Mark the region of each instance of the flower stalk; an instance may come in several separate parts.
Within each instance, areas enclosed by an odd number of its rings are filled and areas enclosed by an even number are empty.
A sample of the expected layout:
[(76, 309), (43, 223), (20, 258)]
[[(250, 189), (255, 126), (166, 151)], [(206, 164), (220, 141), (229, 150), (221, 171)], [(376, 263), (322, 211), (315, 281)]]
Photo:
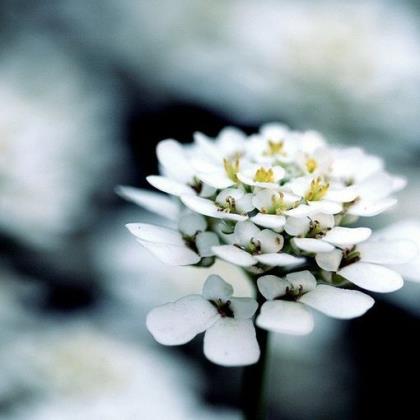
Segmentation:
[[(244, 420), (263, 420), (266, 418), (267, 406), (267, 395), (266, 391), (267, 387), (267, 370), (269, 363), (269, 331), (260, 328), (256, 328), (256, 335), (260, 348), (261, 356), (256, 364), (245, 367), (243, 372), (241, 397)], [(258, 301), (263, 300), (263, 296), (259, 294)]]

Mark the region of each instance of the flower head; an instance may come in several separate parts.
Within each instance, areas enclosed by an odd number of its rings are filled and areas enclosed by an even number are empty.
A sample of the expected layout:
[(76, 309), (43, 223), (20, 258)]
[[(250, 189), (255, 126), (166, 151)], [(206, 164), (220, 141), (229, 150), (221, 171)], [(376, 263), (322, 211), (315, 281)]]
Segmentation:
[[(313, 132), (295, 132), (282, 125), (270, 124), (261, 128), (260, 133), (248, 136), (232, 128), (223, 130), (214, 141), (197, 132), (192, 148), (168, 139), (158, 145), (158, 157), (164, 174), (147, 178), (152, 185), (177, 199), (169, 199), (162, 195), (124, 187), (119, 190), (123, 196), (167, 218), (175, 224), (173, 229), (140, 223), (126, 225), (138, 241), (167, 264), (209, 266), (217, 257), (245, 269), (254, 280), (255, 290), (261, 304), (255, 323), (261, 328), (291, 334), (307, 334), (313, 329), (312, 308), (332, 317), (347, 319), (362, 315), (374, 304), (373, 299), (358, 289), (379, 292), (391, 292), (403, 286), (403, 280), (397, 268), (415, 259), (418, 251), (416, 243), (406, 239), (377, 239), (369, 227), (351, 225), (361, 217), (373, 217), (395, 205), (394, 193), (405, 186), (405, 180), (387, 173), (381, 160), (358, 149), (329, 147), (320, 134)], [(232, 288), (220, 278), (212, 276), (205, 283), (202, 296), (192, 295), (156, 309), (149, 314), (147, 324), (154, 337), (163, 344), (183, 344), (205, 330), (204, 351), (209, 359), (224, 365), (248, 364), (256, 361), (258, 351), (252, 319), (258, 307), (256, 300), (232, 298)]]
[(149, 330), (157, 341), (166, 345), (178, 345), (186, 343), (200, 333), (205, 332), (204, 343), (204, 352), (207, 358), (219, 364), (227, 366), (245, 365), (255, 363), (259, 357), (259, 349), (255, 334), (255, 329), (251, 320), (258, 306), (256, 301), (251, 298), (233, 298), (233, 288), (220, 277), (212, 274), (205, 282), (202, 295), (191, 295), (184, 297), (173, 303), (169, 303), (156, 308), (149, 312), (146, 323)]

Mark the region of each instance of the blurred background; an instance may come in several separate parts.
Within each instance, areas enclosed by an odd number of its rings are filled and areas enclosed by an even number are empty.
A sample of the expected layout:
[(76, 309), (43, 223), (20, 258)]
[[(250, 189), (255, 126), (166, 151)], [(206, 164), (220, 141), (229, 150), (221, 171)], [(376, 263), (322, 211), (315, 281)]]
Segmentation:
[[(410, 180), (397, 209), (375, 219), (373, 227), (378, 228), (401, 219), (420, 220), (420, 5), (416, 1), (240, 0), (211, 1), (197, 0), (0, 0), (0, 419), (21, 420), (138, 420), (241, 419), (240, 370), (218, 367), (203, 359), (201, 338), (180, 348), (163, 348), (155, 343), (145, 329), (145, 314), (154, 306), (200, 289), (209, 272), (219, 272), (234, 284), (237, 295), (250, 294), (238, 270), (220, 262), (210, 269), (166, 268), (141, 248), (123, 227), (125, 223), (145, 220), (159, 223), (156, 217), (116, 197), (114, 186), (124, 184), (147, 188), (144, 176), (158, 172), (154, 150), (158, 140), (170, 137), (188, 143), (196, 129), (215, 136), (225, 125), (235, 125), (250, 133), (264, 122), (281, 121), (296, 129), (319, 129), (331, 143), (357, 145), (386, 158), (390, 170), (404, 175)], [(272, 336), (269, 372), (269, 418), (278, 420), (393, 418), (412, 418), (417, 409), (420, 372), (420, 284), (410, 284), (391, 296), (375, 296), (377, 304), (365, 317), (351, 322), (339, 322), (319, 316), (317, 329), (308, 337)]]

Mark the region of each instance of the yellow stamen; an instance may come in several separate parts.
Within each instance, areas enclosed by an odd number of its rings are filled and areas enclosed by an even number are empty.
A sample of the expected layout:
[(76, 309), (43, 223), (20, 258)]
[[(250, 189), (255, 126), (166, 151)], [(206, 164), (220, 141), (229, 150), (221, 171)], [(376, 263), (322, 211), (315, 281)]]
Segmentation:
[(268, 140), (268, 143), (266, 151), (263, 153), (268, 156), (273, 156), (281, 154), (284, 154), (283, 147), (284, 149), (284, 143), (283, 141), (277, 142), (272, 140)]
[(266, 169), (262, 167), (260, 167), (256, 172), (254, 176), (254, 181), (257, 182), (267, 183), (271, 183), (275, 182), (274, 175), (272, 168)]
[(305, 196), (306, 201), (318, 201), (322, 199), (326, 194), (328, 191), (329, 187), (329, 183), (322, 180), (321, 177), (316, 177), (318, 178), (313, 179), (310, 185), (310, 187), (308, 191)]
[(318, 165), (315, 159), (311, 158), (308, 158), (306, 162), (306, 168), (309, 173), (312, 173), (317, 169)]
[(271, 214), (275, 214), (279, 215), (284, 213), (285, 211), (289, 209), (289, 206), (285, 203), (284, 198), (284, 194), (280, 192), (280, 193), (273, 194), (271, 201), (272, 201), (272, 205), (268, 212)]
[(237, 157), (233, 159), (224, 159), (224, 168), (227, 175), (233, 182), (238, 183), (238, 179), (237, 174), (239, 172), (240, 166), (240, 161), (238, 157)]

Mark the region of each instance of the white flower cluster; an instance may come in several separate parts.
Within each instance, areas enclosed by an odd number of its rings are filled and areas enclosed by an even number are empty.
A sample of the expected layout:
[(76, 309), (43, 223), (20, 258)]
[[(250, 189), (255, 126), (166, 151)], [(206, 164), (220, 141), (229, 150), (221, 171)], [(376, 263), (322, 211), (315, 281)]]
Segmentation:
[[(26, 244), (37, 247), (50, 248), (62, 245), (69, 235), (85, 225), (93, 213), (92, 197), (102, 196), (107, 186), (112, 185), (111, 179), (103, 176), (106, 172), (116, 174), (118, 167), (113, 163), (124, 153), (114, 139), (119, 131), (119, 116), (112, 105), (119, 100), (113, 87), (96, 73), (92, 75), (76, 56), (64, 51), (60, 45), (51, 40), (23, 37), (14, 41), (10, 47), (1, 50), (0, 71), (0, 105), (2, 109), (0, 120), (0, 231)], [(113, 182), (117, 181), (117, 176), (113, 175)]]
[(360, 316), (373, 306), (374, 299), (355, 288), (376, 292), (391, 292), (403, 287), (401, 274), (387, 266), (404, 264), (417, 257), (416, 243), (404, 239), (388, 240), (371, 238), (372, 230), (366, 227), (348, 227), (362, 217), (375, 216), (395, 205), (397, 200), (391, 195), (405, 186), (405, 179), (386, 173), (382, 160), (357, 148), (337, 148), (328, 146), (322, 136), (314, 131), (295, 132), (280, 124), (269, 124), (262, 127), (259, 133), (248, 136), (235, 128), (225, 128), (215, 140), (196, 132), (192, 145), (183, 145), (171, 139), (160, 142), (157, 151), (162, 174), (147, 177), (151, 185), (176, 199), (157, 193), (125, 187), (118, 189), (122, 196), (177, 223), (177, 230), (141, 223), (127, 224), (128, 228), (138, 241), (159, 259), (168, 264), (208, 266), (218, 257), (247, 270), (255, 281), (258, 298), (233, 298), (233, 288), (218, 276), (210, 276), (205, 283), (202, 295), (191, 295), (152, 310), (147, 317), (147, 327), (158, 342), (168, 345), (184, 344), (205, 330), (204, 353), (213, 362), (228, 366), (253, 364), (258, 360), (259, 350), (252, 318), (257, 313), (256, 324), (263, 329), (290, 334), (308, 334), (315, 324), (308, 306), (333, 317), (347, 319)]
[[(416, 147), (420, 125), (417, 111), (420, 100), (420, 39), (414, 2), (378, 0), (365, 1), (303, 0), (232, 0), (210, 3), (204, 0), (156, 0), (152, 2), (125, 0), (95, 0), (87, 8), (85, 0), (74, 0), (70, 2), (50, 2), (44, 12), (65, 22), (86, 45), (112, 63), (125, 66), (141, 84), (152, 85), (159, 96), (178, 97), (189, 103), (194, 102), (210, 107), (246, 124), (280, 118), (300, 127), (314, 127), (343, 140), (375, 141), (378, 146), (391, 149), (395, 153), (407, 152), (407, 148), (399, 147), (401, 141)], [(101, 8), (100, 20), (97, 12)]]

